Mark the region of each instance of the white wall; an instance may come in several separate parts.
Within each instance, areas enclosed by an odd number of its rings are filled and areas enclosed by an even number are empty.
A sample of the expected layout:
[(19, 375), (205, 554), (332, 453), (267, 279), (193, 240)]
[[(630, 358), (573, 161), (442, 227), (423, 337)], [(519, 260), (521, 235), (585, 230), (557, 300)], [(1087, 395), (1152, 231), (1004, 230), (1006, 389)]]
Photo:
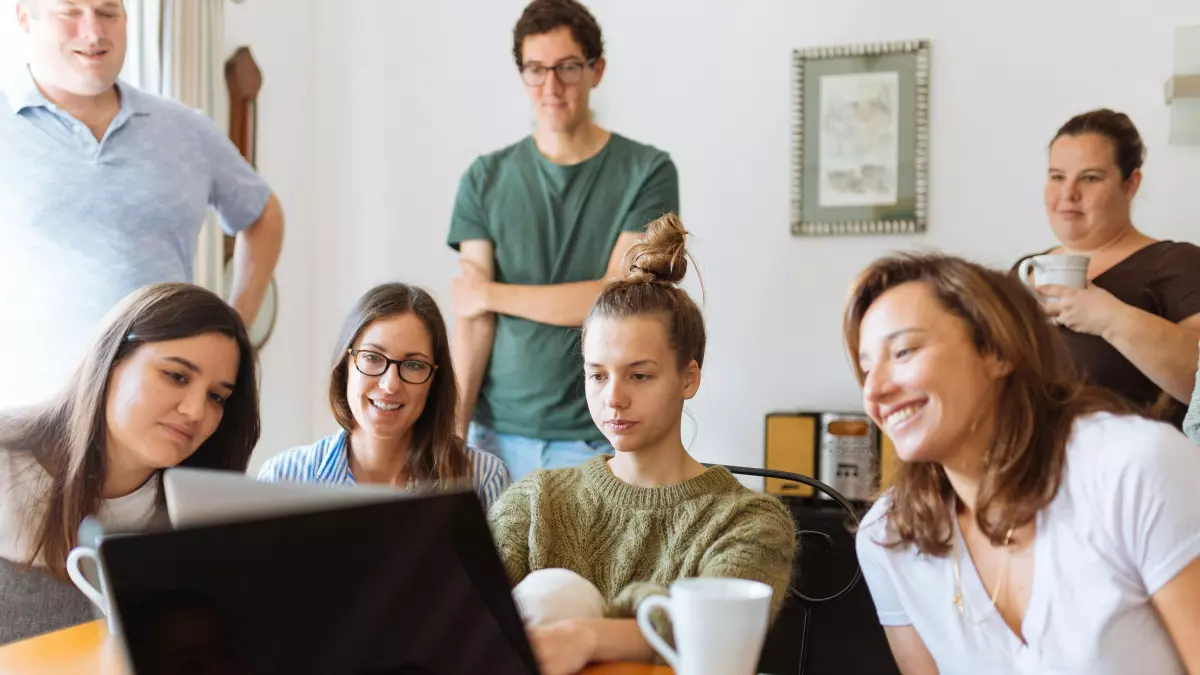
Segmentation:
[(290, 446), (311, 442), (313, 426), (308, 414), (321, 386), (315, 381), (313, 296), (315, 280), (324, 276), (313, 272), (313, 262), (316, 257), (313, 234), (321, 225), (316, 216), (316, 126), (319, 88), (314, 76), (317, 69), (317, 4), (311, 0), (248, 0), (243, 4), (226, 3), (226, 42), (229, 55), (239, 46), (248, 46), (263, 73), (263, 86), (259, 96), (257, 167), (269, 182), (284, 206), (287, 232), (284, 250), (275, 276), (279, 292), (279, 312), (274, 334), (261, 353), (262, 438), (250, 468), (253, 472), (268, 454)]
[[(859, 395), (840, 345), (839, 320), (843, 296), (854, 274), (874, 257), (892, 249), (914, 246), (943, 249), (999, 265), (1051, 242), (1040, 205), (1045, 143), (1056, 127), (1073, 113), (1104, 104), (1129, 113), (1144, 132), (1150, 153), (1135, 219), (1148, 233), (1198, 241), (1194, 187), (1200, 174), (1200, 147), (1168, 147), (1161, 84), (1169, 73), (1174, 26), (1200, 23), (1200, 4), (1193, 0), (1009, 2), (1001, 8), (946, 0), (724, 1), (706, 6), (684, 0), (593, 0), (589, 4), (604, 28), (609, 70), (592, 103), (603, 125), (670, 151), (680, 169), (684, 221), (696, 235), (693, 249), (705, 280), (710, 349), (703, 388), (690, 408), (699, 425), (693, 449), (703, 460), (760, 464), (764, 413), (809, 406), (855, 409)], [(283, 200), (289, 230), (277, 277), (282, 300), (276, 334), (263, 353), (263, 436), (254, 462), (334, 428), (323, 396), (329, 351), (345, 311), (363, 289), (392, 277), (425, 285), (445, 304), (456, 260), (443, 243), (457, 180), (474, 156), (512, 142), (531, 129), (530, 115), (510, 57), (511, 30), (524, 0), (441, 0), (423, 3), (376, 0), (249, 0), (226, 4), (228, 49), (249, 44), (266, 77), (260, 100), (259, 167)], [(922, 237), (795, 239), (788, 234), (790, 52), (798, 46), (925, 37), (933, 40), (930, 232)], [(19, 44), (10, 0), (0, 0), (0, 72)]]
[[(1174, 26), (1200, 23), (1200, 4), (1192, 0), (1012, 1), (1002, 6), (934, 0), (726, 1), (709, 5), (683, 0), (594, 0), (589, 3), (604, 29), (609, 70), (593, 101), (603, 125), (670, 151), (680, 170), (683, 220), (695, 234), (694, 251), (704, 278), (710, 343), (704, 386), (690, 408), (699, 426), (693, 449), (702, 460), (761, 465), (763, 414), (776, 409), (858, 407), (859, 393), (841, 348), (839, 325), (844, 295), (857, 270), (888, 250), (913, 246), (946, 250), (1001, 266), (1052, 241), (1040, 203), (1046, 144), (1056, 127), (1074, 113), (1103, 105), (1129, 112), (1146, 137), (1150, 155), (1135, 221), (1152, 235), (1198, 241), (1194, 189), (1200, 174), (1200, 147), (1167, 147), (1161, 84), (1170, 72)], [(473, 157), (516, 140), (530, 130), (530, 118), (510, 54), (511, 29), (524, 4), (522, 0), (450, 0), (422, 3), (357, 0), (351, 13), (340, 0), (321, 0), (317, 33), (316, 163), (315, 229), (308, 233), (321, 279), (313, 288), (310, 326), (294, 314), (276, 348), (320, 364), (313, 377), (318, 383), (339, 321), (355, 297), (373, 283), (394, 277), (426, 286), (445, 304), (455, 259), (443, 244), (457, 180)], [(790, 66), (793, 47), (917, 37), (933, 40), (930, 232), (923, 236), (855, 238), (795, 238), (789, 235)], [(333, 428), (320, 396), (311, 397), (314, 433)], [(288, 37), (293, 70), (307, 63), (302, 35)], [(295, 245), (301, 223), (294, 221), (289, 248)], [(304, 139), (287, 138), (276, 149)]]

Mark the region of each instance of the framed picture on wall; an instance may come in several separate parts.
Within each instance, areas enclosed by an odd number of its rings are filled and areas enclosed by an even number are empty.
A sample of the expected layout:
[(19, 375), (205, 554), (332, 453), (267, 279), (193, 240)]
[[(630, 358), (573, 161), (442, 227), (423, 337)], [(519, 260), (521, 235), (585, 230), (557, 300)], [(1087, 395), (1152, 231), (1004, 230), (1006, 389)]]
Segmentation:
[(929, 90), (929, 41), (922, 40), (797, 49), (793, 54), (793, 133), (791, 231), (795, 236), (812, 236), (922, 233), (926, 228), (928, 198)]

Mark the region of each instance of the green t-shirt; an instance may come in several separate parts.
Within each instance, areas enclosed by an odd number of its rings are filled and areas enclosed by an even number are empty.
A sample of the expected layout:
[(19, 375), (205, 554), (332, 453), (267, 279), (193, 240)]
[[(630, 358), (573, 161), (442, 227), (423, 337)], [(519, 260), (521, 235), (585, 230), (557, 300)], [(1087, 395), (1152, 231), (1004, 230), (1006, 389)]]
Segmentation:
[[(624, 231), (643, 231), (650, 221), (679, 209), (677, 169), (666, 153), (615, 134), (598, 154), (578, 164), (567, 166), (552, 164), (538, 150), (532, 137), (476, 160), (461, 179), (447, 242), (457, 250), (462, 241), (484, 239), (493, 242), (496, 280), (506, 284), (545, 285), (602, 279), (618, 235)], [(494, 344), (472, 419), (498, 432), (549, 440), (599, 440), (604, 438), (591, 420), (586, 406), (579, 329), (544, 324), (506, 315), (496, 315)]]

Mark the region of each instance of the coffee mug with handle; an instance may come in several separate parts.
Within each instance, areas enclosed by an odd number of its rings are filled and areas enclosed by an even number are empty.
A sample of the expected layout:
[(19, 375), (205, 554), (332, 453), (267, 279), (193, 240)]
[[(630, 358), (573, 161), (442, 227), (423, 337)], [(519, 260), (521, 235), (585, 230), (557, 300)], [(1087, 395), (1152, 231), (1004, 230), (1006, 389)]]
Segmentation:
[[(109, 634), (115, 634), (119, 631), (116, 622), (108, 604), (103, 571), (97, 550), (88, 546), (77, 546), (70, 551), (66, 561), (66, 569), (69, 577), (76, 587), (103, 612), (107, 619)], [(94, 582), (80, 564), (89, 559), (93, 563), (97, 578)]]
[[(65, 565), (68, 576), (81, 593), (97, 606), (106, 617), (110, 634), (116, 634), (119, 628), (108, 604), (105, 577), (98, 551), (100, 542), (106, 533), (104, 528), (94, 516), (88, 516), (81, 522), (78, 532), (79, 544), (69, 552)], [(91, 561), (91, 570), (85, 570), (82, 565), (86, 561)]]
[[(637, 610), (637, 621), (641, 631), (651, 645), (670, 665), (677, 675), (755, 675), (767, 631), (773, 589), (762, 582), (730, 578), (689, 578), (677, 581), (670, 586), (670, 596), (652, 596), (641, 602)], [(651, 612), (657, 608), (664, 609), (671, 619), (677, 650), (673, 650), (657, 633), (651, 620)]]
[(1021, 261), (1018, 267), (1018, 277), (1024, 283), (1034, 288), (1045, 285), (1062, 285), (1085, 290), (1088, 284), (1087, 273), (1090, 260), (1088, 256), (1069, 254), (1046, 254), (1027, 258)]

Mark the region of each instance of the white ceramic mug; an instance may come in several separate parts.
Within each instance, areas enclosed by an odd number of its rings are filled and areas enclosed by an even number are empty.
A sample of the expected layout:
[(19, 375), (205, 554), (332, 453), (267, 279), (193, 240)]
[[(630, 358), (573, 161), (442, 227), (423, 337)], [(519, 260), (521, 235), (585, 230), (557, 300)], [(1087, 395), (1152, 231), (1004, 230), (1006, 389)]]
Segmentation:
[(1022, 282), (1033, 287), (1052, 284), (1068, 286), (1084, 290), (1088, 284), (1087, 275), (1089, 256), (1068, 254), (1046, 254), (1027, 258), (1021, 261), (1018, 267), (1018, 276)]
[[(677, 581), (670, 588), (670, 596), (652, 596), (641, 602), (637, 610), (637, 621), (640, 629), (653, 648), (671, 665), (677, 675), (755, 675), (768, 626), (773, 589), (762, 582), (728, 578), (691, 578)], [(677, 650), (673, 650), (657, 633), (650, 619), (651, 611), (661, 607), (671, 618)]]
[[(109, 606), (107, 598), (106, 585), (102, 566), (98, 553), (94, 548), (87, 546), (77, 546), (70, 551), (66, 561), (66, 569), (69, 577), (76, 587), (103, 612), (107, 619), (109, 633), (114, 635), (119, 632), (117, 624)], [(93, 582), (79, 565), (85, 560), (91, 560), (95, 566), (97, 579)]]

